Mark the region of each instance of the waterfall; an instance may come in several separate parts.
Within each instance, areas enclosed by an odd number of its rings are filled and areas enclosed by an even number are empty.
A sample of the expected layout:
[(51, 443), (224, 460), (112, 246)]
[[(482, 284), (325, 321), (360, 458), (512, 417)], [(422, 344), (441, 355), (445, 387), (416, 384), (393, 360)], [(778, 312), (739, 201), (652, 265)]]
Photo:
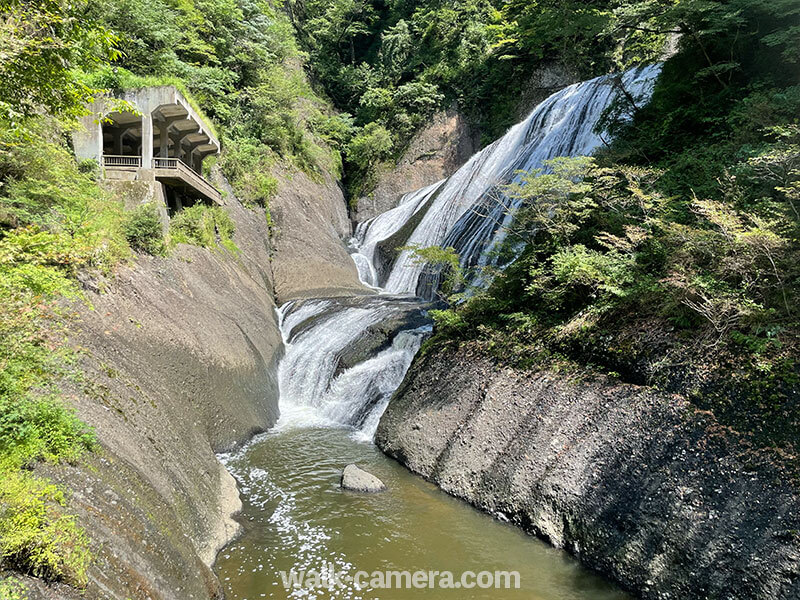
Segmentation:
[(345, 300), (310, 300), (286, 303), (278, 312), (286, 352), (279, 366), (279, 380), (281, 417), (277, 427), (349, 425), (362, 432), (369, 440), (374, 434), (380, 417), (392, 394), (400, 384), (424, 338), (431, 330), (429, 325), (419, 323), (394, 335), (393, 339), (375, 354), (343, 369), (342, 362), (347, 352), (355, 350), (368, 334), (371, 327), (382, 326), (393, 320), (405, 325), (421, 308), (413, 299), (388, 297), (368, 297)]
[(375, 254), (378, 243), (389, 238), (399, 231), (412, 217), (420, 211), (445, 181), (443, 180), (432, 185), (404, 195), (397, 207), (359, 224), (356, 229), (355, 235), (351, 242), (352, 257), (356, 263), (361, 281), (372, 287), (379, 287), (380, 283), (375, 263)]
[[(502, 242), (514, 204), (501, 193), (505, 185), (519, 180), (520, 172), (542, 167), (547, 160), (557, 157), (589, 155), (604, 143), (603, 136), (594, 130), (601, 117), (620, 93), (614, 78), (607, 76), (569, 86), (538, 105), (526, 119), (509, 130), (507, 134), (480, 152), (449, 178), (404, 196), (397, 207), (359, 225), (349, 247), (363, 282), (380, 294), (354, 298), (293, 301), (278, 310), (286, 351), (279, 367), (281, 419), (277, 427), (308, 426), (351, 426), (364, 439), (371, 439), (385, 407), (400, 384), (431, 327), (419, 318), (426, 306), (414, 295), (428, 296), (436, 282), (422, 279), (424, 268), (410, 251), (402, 251), (387, 274), (377, 255), (379, 246), (408, 228), (407, 245), (455, 247), (463, 266), (487, 265), (493, 260), (491, 250)], [(628, 95), (645, 104), (660, 72), (660, 64), (629, 70), (620, 79)]]
[[(489, 262), (492, 248), (502, 241), (504, 227), (508, 225), (513, 202), (502, 194), (503, 186), (519, 180), (520, 173), (542, 167), (545, 161), (556, 157), (590, 155), (604, 143), (603, 136), (594, 130), (604, 112), (620, 94), (614, 77), (605, 76), (570, 86), (554, 94), (535, 108), (525, 120), (510, 129), (506, 135), (475, 155), (451, 177), (445, 181), (406, 196), (399, 207), (382, 215), (373, 221), (362, 224), (361, 238), (370, 242), (363, 253), (371, 262), (376, 244), (389, 237), (380, 231), (372, 232), (381, 217), (407, 221), (413, 213), (403, 209), (412, 198), (421, 205), (432, 198), (432, 204), (407, 241), (407, 245), (454, 247), (461, 258), (462, 266), (484, 265)], [(384, 287), (387, 292), (398, 294), (416, 294), (425, 265), (419, 263), (411, 252), (403, 251), (397, 259)], [(627, 71), (620, 79), (629, 97), (646, 104), (661, 69), (661, 65), (651, 65)], [(393, 233), (401, 229), (404, 223), (395, 223)]]

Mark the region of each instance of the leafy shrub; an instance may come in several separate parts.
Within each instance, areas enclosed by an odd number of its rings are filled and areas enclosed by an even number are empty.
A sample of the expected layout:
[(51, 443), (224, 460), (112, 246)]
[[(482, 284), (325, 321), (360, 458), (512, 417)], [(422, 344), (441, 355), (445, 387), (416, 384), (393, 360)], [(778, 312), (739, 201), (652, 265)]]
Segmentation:
[(0, 581), (0, 600), (27, 600), (27, 589), (21, 581), (13, 577), (6, 577)]
[(456, 300), (453, 294), (461, 288), (465, 282), (465, 276), (461, 266), (459, 256), (454, 248), (428, 247), (421, 247), (417, 245), (409, 245), (398, 250), (410, 252), (415, 264), (424, 265), (427, 273), (435, 277), (438, 282), (437, 293), (444, 299)]
[(390, 157), (394, 144), (391, 133), (376, 121), (368, 124), (352, 138), (347, 148), (347, 160), (353, 171), (349, 176), (351, 180), (351, 193), (354, 198), (373, 185), (376, 169), (380, 162)]
[[(130, 253), (122, 229), (120, 205), (105, 196), (63, 145), (60, 125), (51, 119), (27, 120), (24, 135), (0, 125), (0, 299), (0, 479), (0, 556), (3, 564), (21, 571), (80, 585), (85, 583), (88, 558), (86, 537), (64, 510), (65, 499), (59, 489), (36, 477), (28, 468), (37, 461), (73, 461), (95, 446), (94, 434), (58, 398), (57, 379), (71, 369), (75, 354), (65, 345), (64, 316), (58, 300), (83, 296), (76, 277), (80, 269), (97, 269), (108, 272)], [(16, 590), (5, 585), (1, 593), (16, 594)]]
[(62, 513), (66, 502), (63, 492), (59, 488), (23, 471), (3, 472), (4, 484), (0, 490), (0, 557), (3, 563), (20, 571), (51, 580), (59, 580), (80, 587), (87, 583), (87, 568), (91, 558), (86, 535), (77, 525), (74, 517)]
[(91, 180), (96, 181), (100, 179), (102, 174), (99, 163), (93, 159), (79, 160), (77, 166), (80, 173), (89, 177)]
[(86, 6), (82, 3), (40, 2), (32, 4), (24, 0), (4, 0), (3, 5), (4, 20), (3, 29), (4, 58), (0, 66), (0, 117), (15, 127), (23, 124), (26, 118), (40, 114), (43, 108), (52, 114), (72, 116), (82, 114), (86, 98), (94, 91), (86, 86), (76, 75), (78, 68), (91, 68), (118, 55), (114, 48), (115, 36), (98, 22), (84, 18), (83, 12)]
[(198, 204), (180, 211), (170, 222), (170, 234), (173, 244), (184, 243), (204, 247), (212, 247), (220, 244), (230, 249), (235, 249), (232, 239), (235, 230), (235, 226), (229, 215), (220, 207), (211, 207)]
[(265, 207), (269, 205), (270, 200), (277, 194), (279, 185), (277, 178), (268, 174), (260, 173), (256, 175), (255, 184), (257, 197), (259, 200)]
[(276, 159), (267, 147), (249, 138), (233, 141), (227, 145), (220, 159), (220, 166), (231, 184), (238, 199), (246, 206), (251, 208), (259, 206), (264, 208), (268, 223), (271, 225), (270, 202), (278, 192), (279, 184), (278, 178), (271, 174), (270, 170), (276, 163)]
[(148, 203), (137, 207), (127, 215), (123, 225), (124, 234), (130, 245), (134, 249), (154, 255), (163, 255), (165, 251), (165, 240), (160, 217), (156, 208), (153, 204)]
[(96, 443), (93, 432), (75, 416), (74, 411), (67, 408), (53, 397), (44, 397), (32, 398), (21, 402), (5, 395), (0, 401), (0, 454), (8, 464), (26, 466), (35, 461), (59, 462), (63, 460), (74, 461), (85, 451), (93, 449)]
[(388, 157), (393, 147), (392, 134), (384, 127), (375, 122), (369, 124), (351, 140), (348, 150), (348, 159), (359, 169), (366, 172), (373, 168), (378, 162)]
[(13, 228), (28, 227), (29, 236), (39, 231), (44, 236), (32, 243), (29, 239), (22, 251), (39, 256), (37, 263), (69, 268), (92, 267), (108, 270), (127, 256), (129, 251), (121, 230), (121, 207), (101, 191), (92, 177), (83, 173), (63, 143), (63, 126), (52, 119), (42, 118), (27, 122), (25, 133), (16, 132), (0, 121), (0, 202), (0, 227)]
[(275, 157), (268, 148), (252, 138), (241, 138), (228, 144), (221, 156), (219, 163), (222, 170), (230, 182), (238, 198), (246, 205), (268, 206), (274, 192), (269, 184), (271, 176), (267, 174), (276, 163)]
[(458, 338), (461, 334), (469, 329), (469, 324), (461, 313), (455, 310), (431, 310), (429, 314), (433, 320), (436, 328), (437, 334), (450, 338)]

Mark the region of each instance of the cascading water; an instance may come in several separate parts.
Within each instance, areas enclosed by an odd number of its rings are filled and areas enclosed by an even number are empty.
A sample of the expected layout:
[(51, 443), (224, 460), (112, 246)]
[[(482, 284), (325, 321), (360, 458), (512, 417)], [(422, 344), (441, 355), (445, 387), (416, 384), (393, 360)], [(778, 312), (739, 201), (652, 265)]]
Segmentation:
[[(436, 590), (433, 596), (414, 590), (372, 590), (349, 586), (332, 590), (282, 589), (278, 571), (322, 569), (325, 562), (342, 571), (385, 568), (418, 569), (443, 568), (456, 572), (469, 569), (512, 569), (522, 571), (523, 590), (472, 590), (471, 598), (513, 598), (621, 600), (625, 595), (519, 531), (498, 523), (441, 494), (381, 455), (372, 444), (353, 442), (371, 440), (387, 402), (401, 383), (430, 326), (424, 319), (425, 304), (417, 297), (424, 268), (410, 252), (401, 252), (390, 270), (379, 259), (381, 244), (409, 234), (400, 244), (455, 247), (466, 267), (488, 263), (491, 248), (502, 240), (512, 201), (501, 194), (504, 185), (516, 180), (519, 171), (539, 168), (549, 158), (590, 154), (604, 142), (594, 127), (618, 93), (610, 78), (600, 78), (564, 89), (538, 106), (528, 118), (473, 158), (448, 179), (406, 195), (396, 208), (358, 226), (350, 247), (362, 281), (380, 293), (370, 296), (288, 302), (278, 311), (286, 352), (279, 366), (281, 420), (275, 428), (238, 452), (221, 458), (240, 483), (244, 504), (245, 536), (222, 553), (217, 568), (229, 598), (394, 598), (405, 600), (412, 597), (462, 598), (460, 591)], [(342, 466), (358, 461), (386, 480), (390, 494), (375, 499), (343, 495), (336, 484)], [(621, 79), (628, 95), (645, 102), (661, 67), (651, 66), (626, 72)]]
[(357, 226), (355, 236), (351, 242), (352, 256), (358, 268), (361, 281), (369, 286), (377, 288), (380, 284), (378, 273), (375, 263), (375, 254), (378, 243), (389, 238), (396, 233), (418, 212), (443, 184), (444, 180), (432, 185), (404, 195), (397, 207)]
[[(636, 103), (646, 103), (661, 69), (660, 64), (629, 70), (620, 78), (606, 76), (570, 86), (552, 96), (536, 107), (527, 119), (513, 127), (506, 135), (474, 156), (450, 178), (426, 189), (407, 195), (397, 208), (359, 226), (356, 245), (364, 249), (361, 253), (371, 262), (376, 245), (400, 229), (421, 206), (430, 201), (431, 205), (407, 241), (407, 245), (454, 247), (464, 266), (486, 264), (491, 250), (502, 237), (511, 217), (512, 201), (503, 195), (502, 186), (519, 180), (520, 173), (543, 167), (544, 162), (555, 157), (589, 155), (604, 143), (603, 136), (594, 130), (604, 112), (621, 95), (620, 84), (624, 87), (627, 97), (636, 99)], [(424, 267), (410, 251), (404, 251), (399, 255), (384, 287), (388, 293), (430, 295), (429, 291), (417, 289)], [(394, 224), (389, 235), (384, 235), (389, 220)], [(412, 213), (406, 206), (413, 200), (416, 207)]]
[(281, 419), (277, 427), (347, 425), (356, 428), (364, 438), (372, 440), (378, 421), (392, 393), (397, 389), (430, 327), (423, 324), (397, 333), (389, 344), (385, 344), (373, 355), (347, 368), (341, 369), (343, 355), (362, 341), (369, 329), (392, 322), (408, 323), (421, 310), (416, 301), (405, 298), (379, 297), (357, 298), (355, 304), (332, 300), (312, 300), (284, 305), (279, 311), (286, 352), (279, 366), (279, 386), (281, 397)]

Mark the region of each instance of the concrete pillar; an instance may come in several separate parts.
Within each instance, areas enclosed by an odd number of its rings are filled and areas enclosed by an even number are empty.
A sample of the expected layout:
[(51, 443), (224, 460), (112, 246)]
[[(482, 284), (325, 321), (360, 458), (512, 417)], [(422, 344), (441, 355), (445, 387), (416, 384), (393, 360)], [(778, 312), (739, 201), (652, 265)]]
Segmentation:
[(103, 128), (101, 122), (97, 119), (95, 114), (91, 114), (85, 116), (80, 119), (81, 125), (73, 134), (72, 138), (74, 150), (77, 157), (82, 160), (87, 159), (93, 159), (102, 165), (103, 148)]
[(169, 123), (165, 120), (159, 120), (159, 127), (160, 149), (159, 156), (162, 158), (167, 158), (169, 153)]
[(142, 168), (148, 169), (152, 168), (153, 150), (153, 122), (152, 117), (149, 113), (145, 113), (142, 117), (142, 147), (141, 152), (142, 164)]
[(123, 138), (127, 130), (114, 127), (111, 131), (113, 142), (113, 154), (118, 155), (123, 155)]
[[(160, 141), (159, 152), (160, 157), (165, 158), (170, 157), (170, 141), (173, 141), (173, 147), (179, 146), (180, 134), (172, 129), (172, 125), (179, 121), (186, 120), (183, 116), (165, 117), (161, 114), (159, 109), (158, 114), (155, 120), (159, 127), (159, 137)], [(175, 151), (172, 151), (173, 158), (180, 157), (175, 155)]]
[(199, 130), (199, 126), (195, 125), (192, 128), (183, 130), (176, 131), (176, 135), (172, 138), (179, 150), (179, 153), (175, 156), (187, 162), (191, 159), (191, 152), (197, 144), (185, 145), (184, 142), (188, 136), (195, 133)]
[(171, 158), (180, 158), (181, 149), (180, 146), (180, 138), (178, 134), (173, 132), (169, 132), (168, 135), (169, 138), (172, 142), (172, 149), (170, 153), (169, 153)]
[(97, 122), (94, 122), (89, 130), (89, 136), (92, 141), (91, 145), (94, 146), (94, 151), (97, 156), (89, 156), (96, 159), (102, 167), (103, 165), (104, 143), (102, 123), (98, 120)]
[(184, 162), (191, 168), (198, 172), (200, 172), (196, 165), (196, 161), (195, 152), (198, 147), (203, 145), (207, 143), (206, 139), (188, 144), (186, 148), (185, 158)]

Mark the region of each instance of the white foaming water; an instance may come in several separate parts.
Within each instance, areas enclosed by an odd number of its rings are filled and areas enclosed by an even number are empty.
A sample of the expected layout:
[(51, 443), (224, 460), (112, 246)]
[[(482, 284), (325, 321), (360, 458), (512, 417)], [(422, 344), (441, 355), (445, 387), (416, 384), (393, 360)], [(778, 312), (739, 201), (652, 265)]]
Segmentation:
[(286, 351), (279, 367), (279, 381), (281, 417), (277, 427), (282, 428), (302, 426), (350, 426), (356, 429), (361, 439), (372, 440), (378, 421), (391, 395), (401, 382), (430, 327), (416, 327), (396, 334), (386, 348), (348, 368), (342, 367), (342, 357), (369, 333), (370, 328), (380, 326), (389, 320), (402, 320), (409, 314), (420, 310), (419, 305), (412, 301), (382, 297), (366, 297), (355, 302), (342, 303), (331, 300), (312, 300), (284, 305), (279, 312)]
[[(246, 496), (249, 504), (267, 513), (272, 507), (272, 512), (266, 523), (276, 537), (271, 548), (265, 548), (257, 564), (253, 564), (252, 572), (263, 571), (277, 575), (280, 567), (276, 562), (274, 547), (290, 551), (290, 567), (297, 571), (313, 569), (321, 573), (329, 564), (339, 573), (351, 574), (356, 568), (341, 552), (332, 552), (328, 543), (333, 533), (327, 528), (297, 517), (298, 509), (297, 493), (284, 486), (276, 485), (267, 470), (249, 465), (244, 458), (248, 449), (264, 438), (260, 435), (238, 453), (221, 455), (220, 460), (237, 480), (241, 494)], [(285, 597), (295, 599), (317, 597), (312, 590), (301, 588), (285, 589)], [(351, 589), (326, 590), (329, 598), (356, 599)], [(228, 548), (228, 552), (236, 551), (236, 547)]]
[[(594, 130), (603, 113), (620, 94), (611, 77), (602, 77), (570, 86), (552, 96), (536, 107), (526, 120), (511, 128), (505, 136), (475, 155), (452, 176), (443, 183), (409, 194), (420, 207), (431, 201), (431, 205), (408, 240), (407, 245), (454, 247), (465, 266), (487, 264), (490, 249), (502, 240), (504, 228), (509, 224), (511, 201), (502, 195), (502, 186), (518, 180), (520, 172), (542, 167), (545, 161), (556, 157), (589, 155), (605, 142)], [(377, 244), (399, 230), (413, 214), (402, 206), (360, 226), (361, 253), (371, 261)], [(397, 294), (415, 294), (424, 265), (419, 263), (411, 252), (405, 251), (398, 258), (385, 285), (386, 292)], [(629, 95), (641, 102), (647, 102), (661, 68), (659, 64), (627, 71), (622, 77), (622, 84)], [(385, 219), (395, 221), (390, 225), (377, 219)], [(392, 232), (384, 235), (383, 228)]]
[(352, 256), (358, 268), (361, 281), (369, 286), (378, 288), (380, 283), (375, 264), (375, 254), (378, 243), (389, 238), (400, 230), (426, 203), (436, 192), (446, 180), (442, 180), (432, 185), (404, 195), (397, 207), (381, 214), (374, 218), (359, 224), (356, 229), (355, 235), (351, 242), (351, 247), (354, 251)]

